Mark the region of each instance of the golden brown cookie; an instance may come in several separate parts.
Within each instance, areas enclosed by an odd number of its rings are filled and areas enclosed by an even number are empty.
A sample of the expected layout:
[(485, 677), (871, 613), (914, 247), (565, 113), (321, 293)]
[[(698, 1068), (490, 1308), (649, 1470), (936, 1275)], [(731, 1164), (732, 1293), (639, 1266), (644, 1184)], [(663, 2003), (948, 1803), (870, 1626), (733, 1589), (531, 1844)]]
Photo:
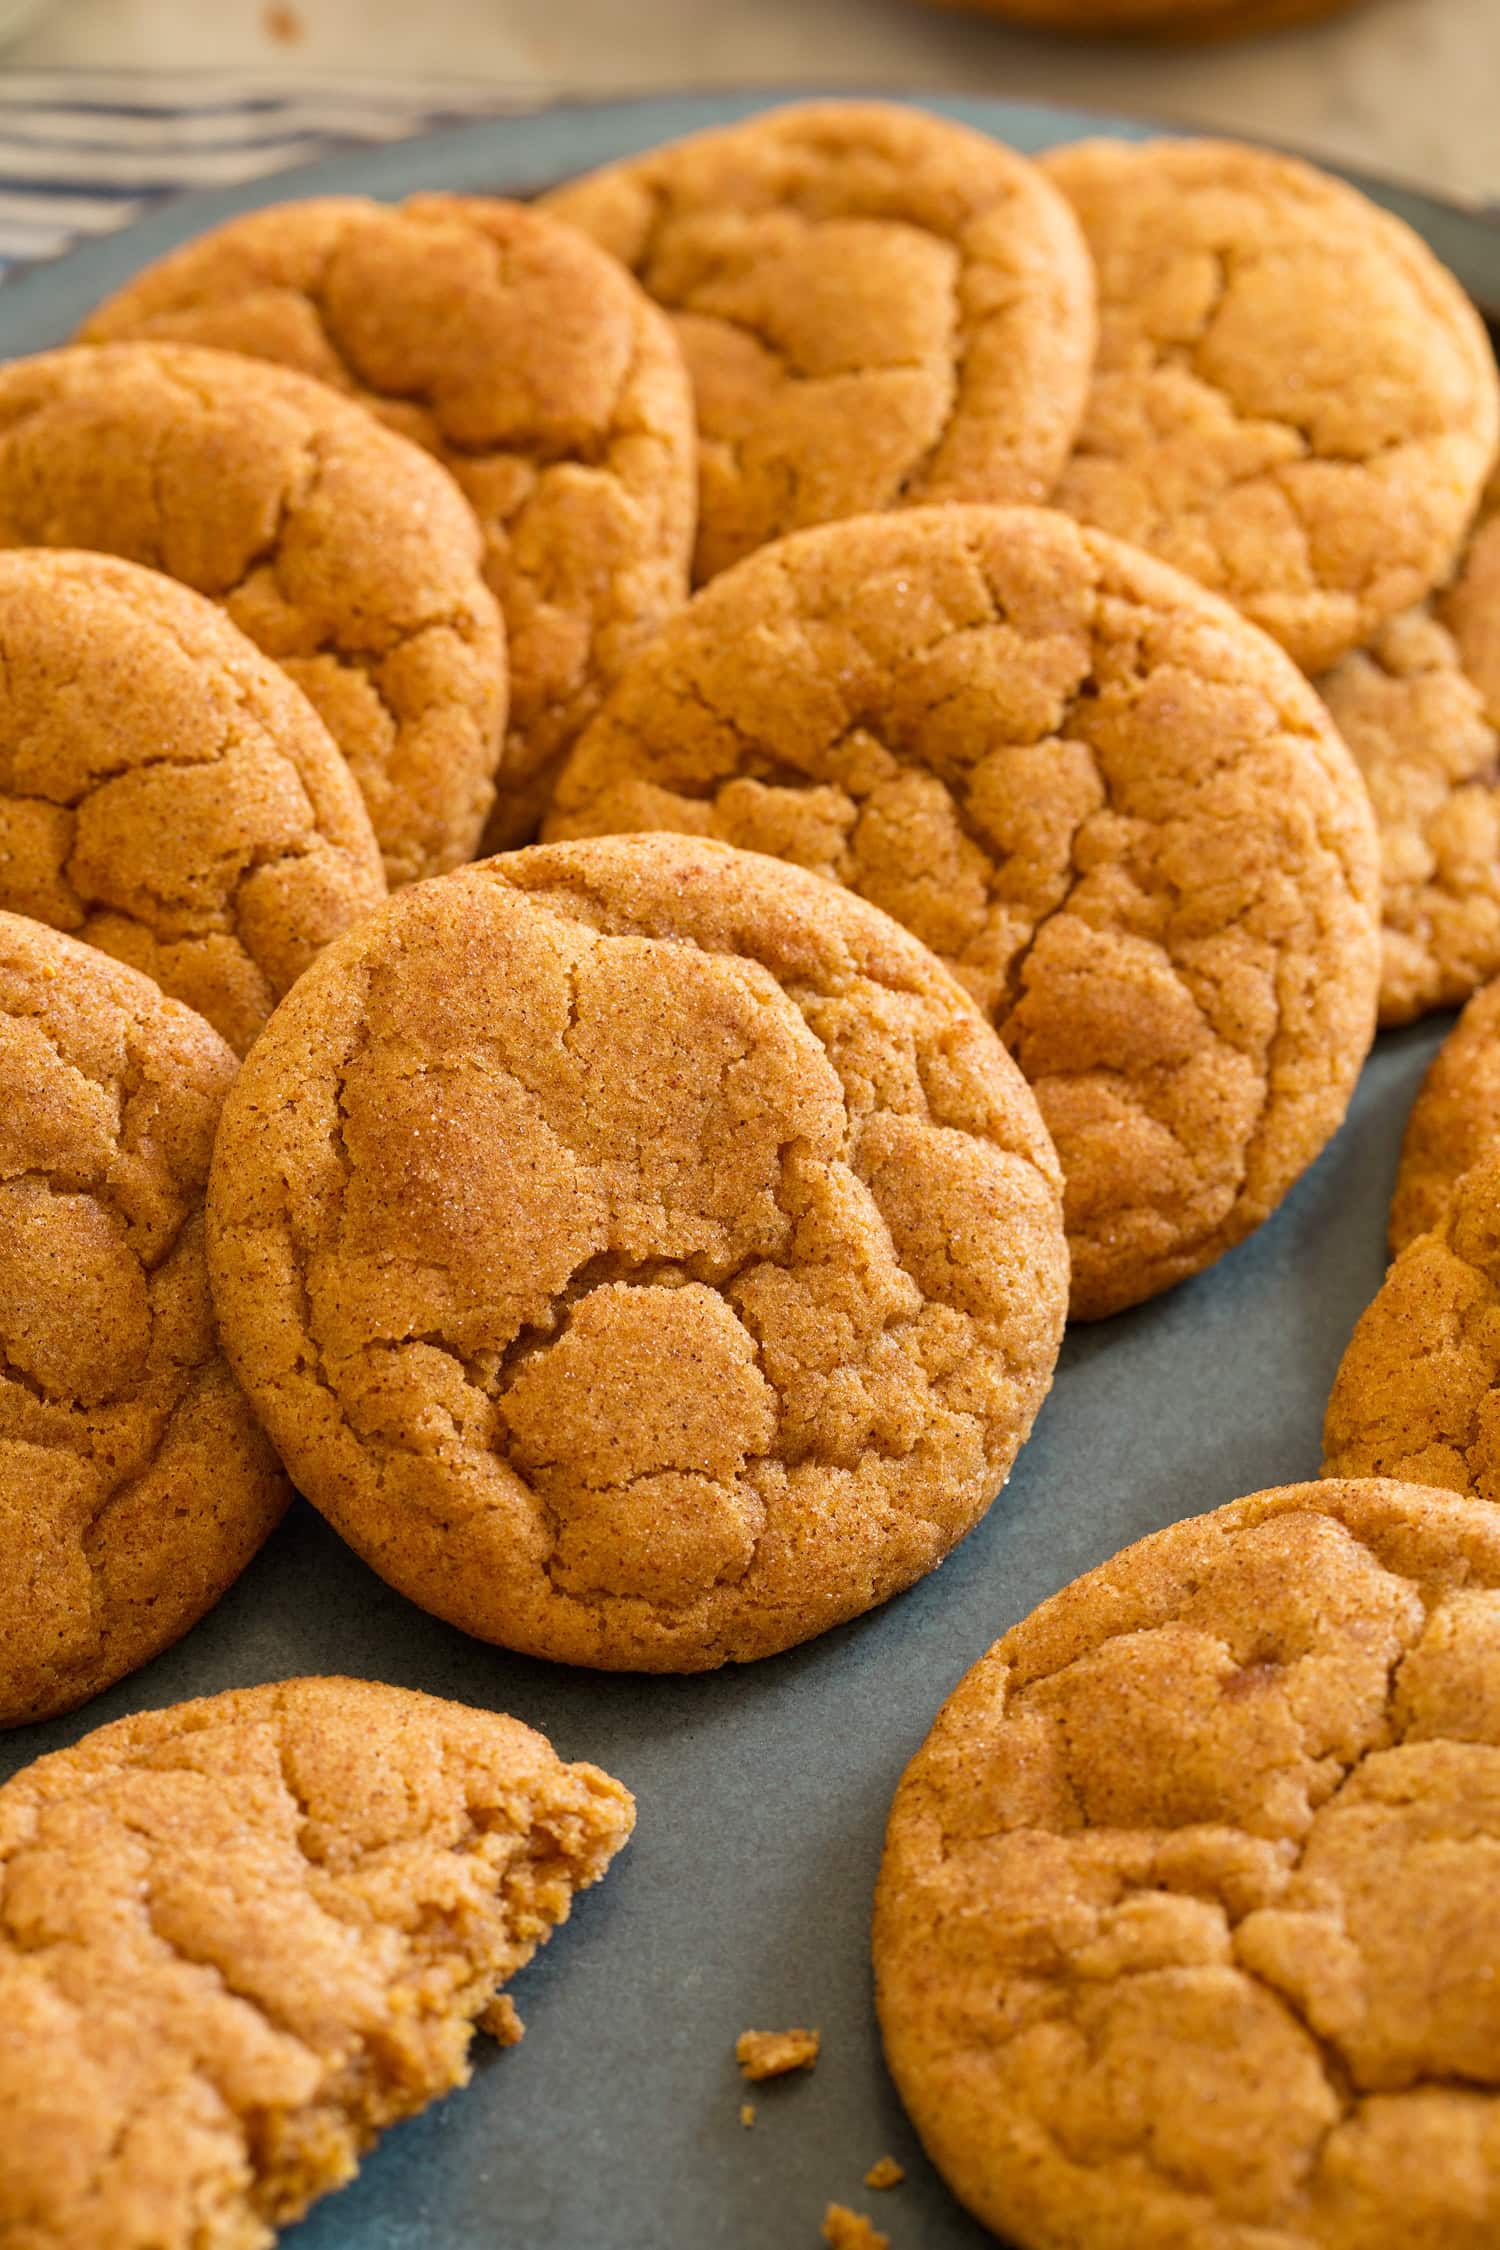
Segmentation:
[(1057, 1594), (1003, 1637), (951, 1695), (894, 1799), (877, 1897), (873, 1947), (888, 2063), (928, 2151), (967, 2208), (1018, 2250), (1476, 2250), (1500, 2239), (1500, 2004), (1492, 1970), (1500, 1923), (1500, 1513), (1416, 1487), (1367, 1481), (1305, 1484), (1248, 1498), (1145, 1539)]
[(213, 1286), (227, 1347), (302, 1490), (390, 1584), (463, 1629), (533, 1654), (617, 1669), (694, 1670), (771, 1654), (868, 1609), (929, 1571), (983, 1514), (1005, 1479), (1052, 1377), (1068, 1288), (1056, 1160), (1027, 1088), (977, 1012), (936, 961), (887, 918), (810, 875), (711, 844), (663, 836), (529, 849), (396, 898), (319, 957), (252, 1050), (216, 1146), (211, 1219)]
[(1389, 1223), (1390, 1248), (1394, 1257), (1416, 1237), (1440, 1225), (1457, 1181), (1500, 1140), (1500, 984), (1500, 980), (1481, 989), (1468, 1003), (1430, 1065), (1409, 1117)]
[(597, 1880), (631, 1832), (631, 1797), (592, 1765), (562, 1765), (544, 1739), (513, 1719), (363, 1680), (310, 1678), (231, 1692), (123, 1719), (24, 1769), (0, 1789), (0, 2241), (26, 2250), (263, 2250), (318, 2197), (346, 2183), (381, 2130), (468, 2079), (471, 2032), (493, 2005), (499, 2031), (520, 2035), (507, 1999), (492, 1996), (568, 1915), (573, 1894)]
[(1088, 141), (1049, 154), (1043, 168), (1073, 201), (1099, 270), (1101, 338), (1093, 391), (1075, 454), (1058, 485), (1055, 502), (1089, 523), (1143, 546), (1236, 603), (1311, 672), (1325, 669), (1448, 576), (1496, 454), (1500, 401), (1493, 355), (1477, 312), (1414, 231), (1342, 182), (1291, 159), (1225, 142), (1156, 140), (1139, 144)]
[(284, 204), (235, 218), (153, 264), (97, 310), (79, 333), (86, 343), (145, 336), (217, 346), (285, 364), (347, 393), (443, 461), (472, 503), (485, 538), (485, 575), (504, 612), (510, 664), (509, 734), (486, 844), (496, 850), (528, 839), (545, 800), (549, 767), (580, 729), (626, 658), (685, 597), (694, 518), (694, 438), (691, 397), (680, 354), (666, 321), (626, 273), (575, 230), (524, 206), (495, 199), (421, 196), (396, 209), (354, 197)]
[(949, 508), (870, 518), (798, 535), (754, 556), (699, 595), (632, 667), (563, 770), (549, 835), (677, 827), (778, 855), (840, 880), (895, 916), (944, 959), (993, 1020), (1036, 1091), (1066, 1173), (1074, 1316), (1095, 1318), (1147, 1297), (1209, 1264), (1265, 1218), (1339, 1123), (1372, 1034), (1378, 966), (1378, 882), (1368, 797), (1319, 700), (1277, 649), (1185, 578), (1052, 512)]
[(1381, 838), (1384, 905), (1381, 1022), (1394, 1025), (1463, 1000), (1500, 969), (1500, 490), (1493, 490), (1451, 586), (1381, 626), (1367, 648), (1354, 652), (1316, 682), (1369, 787)]
[(386, 895), (379, 850), (349, 768), (307, 700), (215, 607), (163, 576), (103, 555), (40, 549), (0, 553), (0, 907), (50, 923), (135, 966), (202, 1015), (243, 1053), (281, 995), (322, 946)]
[(929, 0), (933, 4), (952, 11), (996, 16), (1051, 33), (1141, 37), (1185, 43), (1254, 35), (1321, 18), (1347, 9), (1356, 0)]
[(980, 133), (912, 108), (871, 103), (821, 103), (776, 110), (619, 163), (552, 192), (543, 202), (615, 254), (671, 314), (694, 382), (700, 443), (700, 517), (695, 573), (700, 582), (771, 538), (804, 526), (923, 500), (1043, 501), (1062, 467), (1084, 409), (1095, 330), (1093, 273), (1067, 204), (1026, 160)]
[(126, 343), (64, 350), (0, 365), (0, 546), (91, 548), (150, 566), (219, 602), (235, 624), (305, 692), (345, 756), (363, 793), (393, 886), (455, 865), (474, 852), (492, 802), (506, 706), (503, 627), (480, 573), (480, 534), (471, 510), (439, 465), (323, 384), (234, 355), (185, 345)]
[(226, 1590), (277, 1521), (289, 1496), (285, 1479), (217, 1345), (204, 1261), (202, 1204), (213, 1138), (235, 1058), (209, 1026), (136, 972), (33, 921), (0, 912), (0, 1599), (0, 1726), (40, 1718), (80, 1703), (178, 1639)]
[(1339, 1368), (1324, 1420), (1324, 1475), (1397, 1476), (1500, 1501), (1500, 1148), (1493, 1146), (1452, 1187), (1435, 1226), (1407, 1241), (1358, 1323)]

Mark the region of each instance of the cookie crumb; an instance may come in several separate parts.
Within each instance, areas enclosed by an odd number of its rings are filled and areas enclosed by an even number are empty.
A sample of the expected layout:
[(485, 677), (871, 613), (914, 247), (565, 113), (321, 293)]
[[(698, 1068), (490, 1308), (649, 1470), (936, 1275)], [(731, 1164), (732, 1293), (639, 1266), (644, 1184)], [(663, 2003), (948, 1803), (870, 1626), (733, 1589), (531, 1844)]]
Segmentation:
[(888, 2153), (876, 2161), (864, 2176), (864, 2184), (872, 2190), (887, 2190), (898, 2186), (905, 2178), (904, 2167)]
[(740, 2104), (739, 2117), (742, 2127), (749, 2129), (754, 2126), (756, 2118), (756, 2110), (754, 2104), (747, 2102)]
[(890, 2250), (890, 2237), (876, 2230), (866, 2216), (840, 2204), (830, 2203), (826, 2210), (821, 2230), (824, 2241), (834, 2250)]
[(265, 34), (269, 40), (278, 45), (298, 45), (305, 36), (306, 27), (303, 18), (296, 9), (285, 5), (267, 5), (262, 12), (262, 23)]
[(735, 2052), (740, 2069), (748, 2080), (759, 2081), (783, 2075), (796, 2070), (810, 2070), (816, 2063), (820, 2049), (819, 2031), (797, 2027), (781, 2032), (746, 2030), (737, 2039)]
[(497, 1993), (478, 2019), (479, 2028), (486, 2033), (501, 2047), (510, 2047), (519, 2043), (524, 2034), (524, 2025), (512, 2000), (506, 1992)]

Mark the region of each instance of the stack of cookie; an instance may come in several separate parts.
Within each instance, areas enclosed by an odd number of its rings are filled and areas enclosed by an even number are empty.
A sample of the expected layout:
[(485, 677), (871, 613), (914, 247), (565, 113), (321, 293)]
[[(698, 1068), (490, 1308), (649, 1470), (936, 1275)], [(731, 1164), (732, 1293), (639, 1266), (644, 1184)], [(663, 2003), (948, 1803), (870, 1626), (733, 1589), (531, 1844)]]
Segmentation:
[[(98, 308), (72, 347), (0, 368), (0, 1030), (11, 1065), (0, 1194), (0, 1491), (13, 1559), (0, 1588), (0, 1723), (71, 1709), (185, 1632), (243, 1568), (296, 1485), (392, 1586), (471, 1634), (569, 1664), (679, 1672), (769, 1656), (885, 1600), (939, 1564), (1002, 1487), (1050, 1384), (1066, 1319), (1111, 1316), (1207, 1268), (1267, 1218), (1338, 1127), (1376, 1027), (1464, 997), (1500, 968), (1500, 518), (1480, 512), (1500, 433), (1500, 383), (1478, 316), (1417, 238), (1348, 188), (1291, 161), (1210, 143), (1088, 144), (1034, 167), (977, 133), (906, 107), (820, 105), (768, 114), (516, 204), (453, 196), (274, 207), (187, 245)], [(1035, 2245), (1186, 2242), (1372, 2244), (1385, 2134), (1450, 2133), (1469, 2030), (1390, 2028), (1355, 1959), (1384, 1929), (1338, 1906), (1346, 1785), (1440, 1797), (1435, 1823), (1380, 1828), (1381, 1884), (1448, 1819), (1463, 1697), (1488, 1715), (1487, 1625), (1452, 1590), (1500, 1581), (1475, 1504), (1356, 1482), (1278, 1494), (1181, 1528), (1049, 1604), (962, 1687), (897, 1801), (877, 1939), (891, 2061), (932, 2152), (980, 2217)], [(363, 1683), (295, 1682), (120, 1723), (0, 1789), (0, 2242), (251, 2245), (347, 2175), (375, 2132), (461, 2077), (472, 2024), (517, 2034), (495, 1991), (626, 1838), (626, 1793), (515, 1725)], [(1385, 1378), (1379, 1306), (1330, 1415), (1333, 1469), (1484, 1490), (1500, 1182), (1487, 1142), (1452, 1066), (1407, 1185), (1428, 1231), (1387, 1285), (1431, 1311), (1436, 1404)], [(36, 2058), (89, 1992), (92, 2157), (63, 2162), (76, 2095)], [(87, 1837), (148, 1903), (147, 1929), (54, 1877)], [(1344, 1986), (1319, 1982), (1312, 1935), (1343, 1913)], [(1364, 2086), (1417, 2088), (1394, 2122), (1357, 2112)], [(1257, 2169), (1268, 2083), (1297, 2110)], [(1500, 1087), (1481, 1000), (1467, 1040)]]

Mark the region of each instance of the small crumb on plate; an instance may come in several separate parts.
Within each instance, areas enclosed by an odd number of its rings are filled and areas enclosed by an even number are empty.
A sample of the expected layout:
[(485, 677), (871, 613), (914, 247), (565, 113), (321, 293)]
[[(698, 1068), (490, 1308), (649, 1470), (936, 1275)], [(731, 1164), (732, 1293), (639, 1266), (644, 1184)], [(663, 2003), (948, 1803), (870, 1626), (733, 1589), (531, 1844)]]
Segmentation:
[(866, 2216), (836, 2202), (827, 2206), (821, 2230), (824, 2240), (832, 2250), (890, 2250), (890, 2237), (876, 2230)]
[(817, 2061), (820, 2049), (819, 2031), (799, 2027), (781, 2031), (745, 2030), (736, 2041), (736, 2057), (741, 2071), (748, 2080), (759, 2081), (779, 2076), (795, 2070), (811, 2069)]
[(893, 2189), (905, 2179), (904, 2167), (888, 2153), (877, 2159), (864, 2176), (864, 2183), (869, 2189), (880, 2190)]

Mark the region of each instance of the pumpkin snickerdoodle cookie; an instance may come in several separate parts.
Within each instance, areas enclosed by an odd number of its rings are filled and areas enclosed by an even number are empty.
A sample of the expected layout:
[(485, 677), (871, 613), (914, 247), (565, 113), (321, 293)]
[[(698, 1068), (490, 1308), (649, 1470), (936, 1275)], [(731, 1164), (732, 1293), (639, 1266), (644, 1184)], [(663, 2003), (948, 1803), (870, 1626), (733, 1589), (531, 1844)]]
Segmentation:
[(289, 1496), (285, 1479), (217, 1345), (204, 1261), (203, 1194), (214, 1133), (235, 1058), (209, 1026), (134, 971), (31, 920), (0, 912), (0, 1442), (0, 1726), (38, 1718), (73, 1707), (171, 1644), (224, 1593), (277, 1521)]
[(1500, 2011), (1492, 1969), (1500, 1917), (1500, 1513), (1415, 1486), (1369, 1481), (1310, 1484), (1257, 1495), (1149, 1537), (1063, 1590), (1006, 1635), (956, 1688), (900, 1785), (889, 1824), (873, 1930), (878, 1999), (888, 2062), (929, 2153), (971, 2212), (1021, 2250), (1384, 2250), (1395, 2244), (1481, 2250), (1500, 2233)]
[(133, 2250), (263, 2250), (318, 2197), (345, 2184), (382, 2130), (467, 2080), (475, 2024), (511, 2043), (520, 2029), (502, 1985), (568, 1917), (574, 1893), (599, 1879), (631, 1832), (630, 1794), (591, 1765), (563, 1765), (543, 1738), (511, 1718), (363, 1680), (314, 1677), (230, 1692), (119, 1720), (21, 1771), (0, 1789), (0, 2239), (20, 2250), (63, 2244)]
[(1089, 141), (1050, 153), (1042, 167), (1074, 203), (1099, 271), (1101, 334), (1094, 386), (1076, 451), (1057, 487), (1056, 504), (1094, 525), (1147, 548), (1233, 601), (1310, 671), (1324, 670), (1448, 576), (1493, 463), (1500, 426), (1500, 386), (1483, 324), (1458, 285), (1411, 229), (1346, 185), (1297, 161), (1225, 142), (1154, 140), (1140, 144)]
[(500, 200), (424, 195), (394, 209), (365, 199), (329, 198), (280, 205), (231, 220), (148, 267), (89, 317), (79, 340), (97, 342), (145, 336), (223, 347), (294, 367), (345, 392), (442, 460), (471, 501), (485, 538), (485, 575), (504, 612), (510, 661), (509, 736), (486, 840), (491, 850), (525, 841), (536, 825), (551, 765), (585, 721), (625, 659), (685, 597), (695, 508), (692, 396), (670, 327), (629, 275), (577, 231), (525, 206)]
[(529, 849), (399, 895), (319, 957), (248, 1057), (217, 1141), (211, 1193), (211, 1276), (226, 1347), (302, 1491), (396, 1588), (464, 1629), (530, 1653), (616, 1669), (691, 1670), (768, 1655), (862, 1612), (931, 1570), (989, 1508), (1049, 1387), (1068, 1287), (1056, 1160), (1028, 1089), (978, 1012), (929, 954), (885, 916), (802, 871), (696, 840), (659, 836)]
[(503, 629), (480, 572), (480, 535), (471, 510), (441, 466), (320, 382), (235, 355), (183, 345), (126, 343), (62, 350), (0, 365), (0, 546), (91, 548), (152, 567), (219, 602), (235, 624), (305, 692), (345, 756), (364, 796), (393, 885), (457, 864), (474, 851), (492, 803), (505, 709)]
[(0, 907), (52, 924), (137, 967), (204, 1017), (242, 1053), (280, 996), (321, 947), (386, 895), (380, 857), (365, 808), (345, 762), (305, 697), (211, 604), (157, 573), (102, 555), (45, 549), (0, 552)]
[(1366, 778), (1382, 840), (1384, 922), (1381, 1021), (1392, 1025), (1465, 999), (1500, 968), (1500, 489), (1493, 485), (1454, 580), (1434, 598), (1386, 622), (1371, 640), (1316, 683)]
[(1339, 1367), (1324, 1421), (1325, 1474), (1406, 1477), (1500, 1501), (1500, 1144), (1491, 1142), (1487, 1151), (1450, 1186), (1430, 1229), (1408, 1239), (1358, 1323)]
[(1039, 501), (1047, 497), (1068, 453), (1084, 407), (1095, 335), (1093, 274), (1066, 200), (1024, 159), (981, 133), (915, 109), (875, 103), (822, 103), (781, 109), (626, 160), (551, 192), (543, 203), (619, 257), (672, 316), (694, 383), (700, 444), (700, 521), (695, 571), (701, 582), (765, 541), (806, 525), (921, 500)]
[(1409, 1117), (1390, 1216), (1389, 1237), (1393, 1257), (1418, 1236), (1440, 1225), (1457, 1181), (1493, 1147), (1500, 1144), (1500, 980), (1481, 989), (1469, 1001), (1429, 1067)]
[(1064, 1165), (1075, 1316), (1096, 1317), (1147, 1297), (1207, 1265), (1265, 1219), (1339, 1123), (1374, 1029), (1380, 905), (1373, 828), (1365, 787), (1313, 691), (1276, 647), (1189, 580), (1055, 512), (952, 507), (867, 518), (799, 534), (759, 552), (705, 589), (632, 666), (562, 771), (549, 835), (677, 827), (778, 855), (838, 879), (892, 914), (943, 957), (994, 1022), (1035, 1090)]

